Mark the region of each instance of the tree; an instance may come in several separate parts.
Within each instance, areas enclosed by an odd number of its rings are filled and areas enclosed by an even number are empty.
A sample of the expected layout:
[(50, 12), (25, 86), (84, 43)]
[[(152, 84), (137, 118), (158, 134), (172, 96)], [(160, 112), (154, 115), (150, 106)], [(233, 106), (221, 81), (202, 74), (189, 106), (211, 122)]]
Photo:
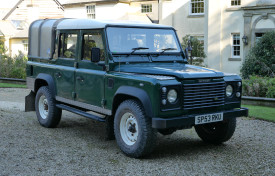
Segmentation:
[(7, 50), (5, 46), (4, 41), (2, 38), (0, 38), (0, 58), (3, 58), (1, 56), (7, 56), (5, 54)]
[(194, 59), (192, 64), (195, 65), (204, 66), (203, 61), (204, 63), (204, 57), (205, 59), (206, 55), (204, 51), (204, 46), (203, 42), (202, 42), (195, 37), (189, 36), (191, 35), (187, 35), (183, 37), (182, 48), (184, 49), (188, 47), (188, 42), (190, 39), (192, 50), (192, 55), (193, 59)]
[(270, 31), (263, 35), (261, 39), (259, 41), (255, 43), (255, 46), (250, 49), (249, 53), (246, 57), (245, 60), (242, 65), (241, 72), (243, 78), (249, 78), (250, 75), (256, 75), (264, 77), (275, 77), (275, 31)]

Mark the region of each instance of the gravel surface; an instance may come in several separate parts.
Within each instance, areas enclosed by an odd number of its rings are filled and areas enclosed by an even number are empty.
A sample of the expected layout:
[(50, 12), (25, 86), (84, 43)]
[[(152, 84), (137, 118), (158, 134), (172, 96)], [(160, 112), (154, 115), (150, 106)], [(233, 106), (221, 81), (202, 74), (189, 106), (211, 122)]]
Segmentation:
[(48, 129), (39, 125), (34, 112), (24, 112), (24, 97), (30, 92), (26, 89), (6, 89), (0, 88), (0, 175), (82, 175), (182, 175), (241, 175), (275, 175), (275, 123), (244, 118), (238, 118), (236, 131), (232, 139), (220, 146), (211, 145), (203, 143), (196, 134), (194, 129), (177, 131), (176, 133), (166, 136), (158, 135), (158, 145), (154, 152), (147, 158), (141, 159), (134, 159), (127, 157), (121, 153), (115, 141), (108, 141), (104, 140), (104, 123), (101, 123), (63, 111), (62, 119), (58, 128), (52, 129)]

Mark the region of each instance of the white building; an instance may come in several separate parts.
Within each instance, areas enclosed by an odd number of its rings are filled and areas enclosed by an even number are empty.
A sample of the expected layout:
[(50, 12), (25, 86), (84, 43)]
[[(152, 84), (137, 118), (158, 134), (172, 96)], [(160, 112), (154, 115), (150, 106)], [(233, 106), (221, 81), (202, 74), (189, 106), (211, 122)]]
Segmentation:
[[(180, 39), (186, 35), (195, 37), (204, 42), (204, 46), (207, 57), (204, 62), (208, 67), (227, 72), (239, 73), (241, 65), (250, 49), (261, 36), (266, 32), (271, 30), (275, 30), (275, 0), (150, 0), (152, 1), (144, 0), (67, 0), (63, 5), (65, 9), (64, 16), (76, 18), (89, 18), (115, 20), (130, 20), (148, 22), (152, 22), (169, 25), (173, 26), (176, 30)], [(242, 38), (247, 39), (247, 44), (242, 41)]]
[(58, 0), (8, 0), (10, 1), (1, 2), (0, 11), (0, 40), (4, 40), (6, 49), (8, 50), (7, 53), (10, 56), (18, 55), (20, 51), (27, 55), (28, 51), (28, 28), (31, 23), (35, 20), (39, 19), (52, 18), (63, 18), (63, 8)]

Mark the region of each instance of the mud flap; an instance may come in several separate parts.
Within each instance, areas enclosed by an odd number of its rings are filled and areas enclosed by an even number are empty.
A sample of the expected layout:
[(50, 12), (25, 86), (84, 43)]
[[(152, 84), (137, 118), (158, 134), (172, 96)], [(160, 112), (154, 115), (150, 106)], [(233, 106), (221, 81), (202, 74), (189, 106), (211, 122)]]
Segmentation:
[(25, 112), (34, 111), (35, 111), (35, 95), (36, 95), (32, 90), (25, 98)]

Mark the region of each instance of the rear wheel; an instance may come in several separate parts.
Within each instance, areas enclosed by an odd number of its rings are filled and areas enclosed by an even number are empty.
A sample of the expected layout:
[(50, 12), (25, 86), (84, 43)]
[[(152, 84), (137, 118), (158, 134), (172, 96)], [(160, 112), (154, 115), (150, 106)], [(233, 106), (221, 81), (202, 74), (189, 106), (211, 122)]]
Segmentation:
[(56, 127), (59, 123), (61, 118), (62, 112), (62, 110), (56, 107), (56, 102), (51, 92), (48, 87), (49, 86), (44, 86), (40, 88), (39, 89), (36, 95), (35, 102), (35, 108), (37, 117), (40, 124), (45, 127), (52, 128)]
[(117, 143), (120, 148), (126, 155), (131, 157), (138, 158), (146, 155), (152, 152), (155, 146), (156, 140), (156, 131), (152, 127), (151, 120), (146, 116), (143, 108), (139, 102), (134, 100), (127, 100), (122, 102), (118, 108), (115, 115), (114, 126), (115, 135)]
[(229, 140), (233, 135), (235, 131), (236, 125), (236, 118), (232, 118), (227, 121), (212, 123), (199, 125), (195, 126), (195, 129), (199, 137), (205, 142), (215, 144), (220, 144)]

